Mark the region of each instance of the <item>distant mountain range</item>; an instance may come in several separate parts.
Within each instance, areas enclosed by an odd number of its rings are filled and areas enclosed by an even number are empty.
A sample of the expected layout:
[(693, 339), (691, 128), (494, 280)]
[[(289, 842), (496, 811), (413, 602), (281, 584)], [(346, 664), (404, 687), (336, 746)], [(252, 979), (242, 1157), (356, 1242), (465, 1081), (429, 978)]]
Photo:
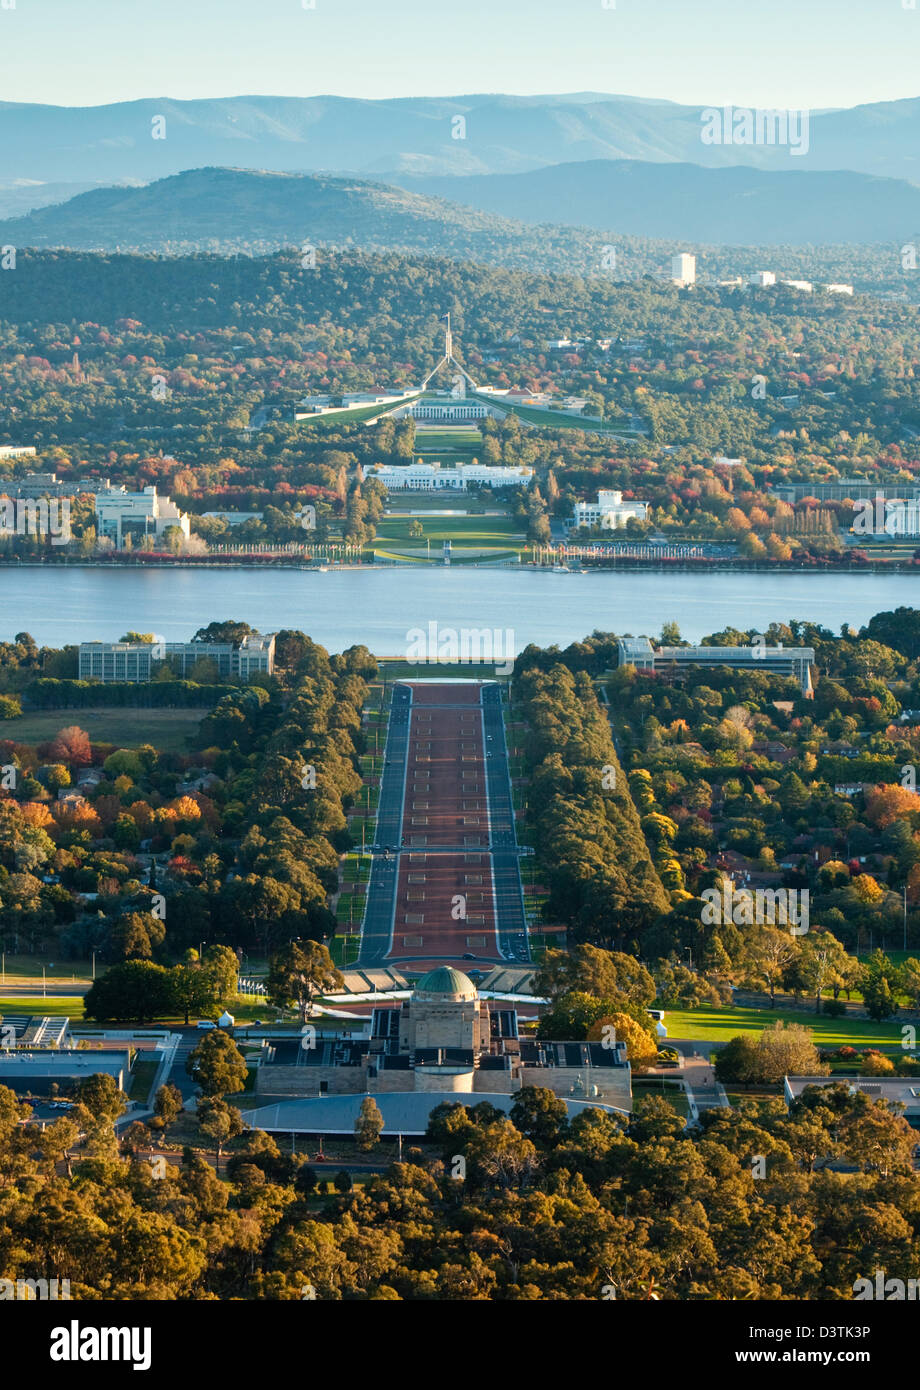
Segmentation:
[(786, 171), (767, 172), (739, 167), (709, 170), (690, 163), (663, 164), (631, 160), (595, 160), (562, 164), (523, 173), (452, 178), (398, 177), (401, 186), (488, 212), (534, 224), (572, 224), (641, 237), (676, 239), (722, 245), (865, 243), (911, 240), (920, 228), (920, 186), (901, 180), (850, 172)]
[(93, 189), (64, 202), (0, 223), (0, 243), (23, 247), (186, 254), (195, 251), (263, 253), (308, 243), (382, 251), (407, 250), (457, 259), (583, 273), (600, 269), (602, 245), (611, 238), (632, 239), (633, 264), (619, 262), (622, 274), (662, 271), (672, 250), (699, 246), (801, 246), (849, 243), (893, 243), (895, 248), (920, 236), (920, 188), (903, 181), (850, 173), (768, 173), (742, 169), (708, 170), (686, 164), (653, 164), (637, 161), (585, 161), (518, 174), (450, 179), (407, 179), (400, 187), (356, 178), (211, 168), (190, 171), (142, 186)]
[(601, 159), (636, 159), (653, 162), (690, 162), (714, 168), (737, 164), (766, 169), (852, 170), (879, 176), (920, 177), (920, 97), (811, 114), (806, 153), (793, 157), (787, 145), (702, 143), (701, 107), (597, 93), (531, 96), (475, 95), (371, 101), (331, 96), (303, 98), (247, 96), (202, 100), (149, 99), (84, 108), (0, 102), (0, 188), (22, 180), (92, 184), (152, 180), (196, 167), (225, 166), (295, 171), (351, 171), (375, 178), (400, 173), (432, 176), (518, 173), (552, 164)]

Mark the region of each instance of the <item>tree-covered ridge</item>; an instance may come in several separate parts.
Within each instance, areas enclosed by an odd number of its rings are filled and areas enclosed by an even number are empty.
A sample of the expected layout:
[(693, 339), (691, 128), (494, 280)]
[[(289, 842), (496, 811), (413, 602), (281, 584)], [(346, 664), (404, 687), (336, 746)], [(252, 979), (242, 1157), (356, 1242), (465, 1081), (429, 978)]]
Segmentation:
[[(681, 888), (672, 915), (659, 923), (643, 945), (653, 957), (689, 960), (714, 983), (732, 983), (774, 995), (779, 988), (823, 1004), (859, 987), (874, 1017), (896, 1012), (896, 996), (912, 1009), (917, 996), (911, 971), (903, 976), (888, 961), (862, 967), (850, 952), (916, 944), (920, 930), (920, 805), (915, 788), (920, 746), (916, 609), (878, 615), (859, 633), (846, 626), (839, 636), (810, 623), (771, 624), (765, 641), (815, 648), (814, 697), (806, 700), (797, 684), (767, 673), (719, 668), (690, 668), (675, 678), (652, 677), (625, 666), (615, 671), (606, 685), (631, 787), (649, 843), (675, 862)], [(701, 895), (729, 879), (737, 886), (809, 893), (810, 931), (797, 940), (743, 919), (707, 923)], [(752, 642), (756, 634), (728, 629), (704, 639), (716, 645)], [(882, 1001), (881, 976), (890, 986), (887, 1002)]]
[[(506, 1117), (488, 1102), (439, 1106), (432, 1114), (427, 1144), (354, 1190), (348, 1173), (319, 1186), (316, 1170), (257, 1130), (235, 1142), (223, 1179), (191, 1148), (158, 1179), (136, 1149), (145, 1146), (144, 1126), (133, 1125), (117, 1146), (112, 1129), (123, 1105), (108, 1077), (82, 1082), (78, 1106), (39, 1132), (19, 1124), (29, 1109), (0, 1087), (0, 1273), (7, 1278), (69, 1278), (73, 1299), (470, 1300), (851, 1299), (855, 1282), (882, 1267), (890, 1277), (912, 1278), (920, 1221), (920, 1179), (912, 1168), (913, 1131), (885, 1104), (844, 1087), (806, 1093), (787, 1115), (782, 1101), (744, 1102), (735, 1110), (709, 1113), (696, 1140), (683, 1131), (683, 1120), (661, 1099), (642, 1101), (628, 1124), (591, 1107), (567, 1121), (565, 1105), (546, 1090), (524, 1088)], [(231, 1107), (217, 1099), (201, 1106), (201, 1129), (216, 1151), (238, 1127), (228, 1123)], [(158, 1111), (158, 1127), (176, 1117), (167, 1095)], [(833, 1155), (857, 1170), (843, 1174), (824, 1166)]]
[[(611, 487), (650, 502), (649, 525), (673, 538), (735, 540), (750, 557), (784, 559), (839, 549), (837, 530), (854, 522), (851, 502), (779, 501), (771, 491), (781, 481), (818, 482), (857, 475), (890, 487), (915, 481), (920, 465), (914, 434), (920, 424), (914, 306), (886, 301), (698, 287), (690, 294), (648, 279), (625, 283), (352, 250), (329, 255), (308, 271), (290, 254), (255, 260), (201, 256), (173, 259), (71, 253), (25, 253), (0, 286), (0, 384), (5, 402), (4, 437), (41, 448), (41, 465), (71, 480), (111, 478), (137, 488), (154, 483), (195, 515), (195, 529), (210, 541), (230, 538), (224, 522), (200, 520), (206, 510), (264, 510), (244, 538), (303, 539), (294, 513), (305, 501), (317, 507), (319, 524), (347, 518), (358, 468), (409, 461), (416, 450), (410, 424), (292, 423), (293, 404), (305, 394), (413, 387), (438, 361), (443, 313), (450, 309), (459, 353), (479, 383), (584, 397), (589, 411), (628, 432), (598, 436), (576, 426), (528, 428), (516, 420), (483, 424), (479, 461), (532, 465), (559, 518), (570, 516), (574, 500)], [(92, 512), (81, 503), (73, 509), (76, 534), (92, 524)], [(35, 465), (23, 460), (3, 463), (3, 476), (17, 476)], [(584, 342), (568, 350), (547, 349), (555, 336)], [(259, 428), (243, 433), (257, 411)]]
[[(338, 887), (339, 856), (350, 844), (346, 813), (362, 786), (358, 760), (366, 745), (360, 719), (375, 661), (363, 646), (332, 657), (302, 633), (280, 634), (286, 690), (279, 675), (260, 684), (218, 687), (198, 730), (197, 751), (173, 755), (147, 745), (136, 750), (93, 745), (79, 725), (68, 725), (49, 743), (31, 746), (0, 738), (0, 758), (6, 771), (0, 798), (0, 939), (8, 950), (53, 950), (60, 956), (77, 960), (96, 950), (105, 962), (142, 961), (166, 969), (202, 942), (269, 955), (296, 938), (322, 940), (335, 932), (336, 921), (328, 903)], [(25, 664), (40, 655), (25, 633), (16, 650)], [(166, 906), (153, 912), (158, 895)]]
[(615, 749), (609, 723), (586, 672), (572, 673), (560, 663), (545, 671), (527, 666), (527, 651), (517, 660), (513, 690), (516, 713), (526, 724), (524, 749), (529, 778), (527, 824), (549, 892), (546, 915), (571, 927), (576, 939), (635, 945), (653, 921), (669, 908), (669, 900), (651, 860)]

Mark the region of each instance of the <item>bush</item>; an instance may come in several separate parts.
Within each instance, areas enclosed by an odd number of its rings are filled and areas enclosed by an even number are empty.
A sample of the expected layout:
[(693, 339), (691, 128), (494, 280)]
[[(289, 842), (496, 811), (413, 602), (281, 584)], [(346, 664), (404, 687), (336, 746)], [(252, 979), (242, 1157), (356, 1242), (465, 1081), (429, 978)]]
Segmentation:
[(888, 1057), (876, 1052), (865, 1056), (861, 1068), (861, 1076), (882, 1076), (894, 1074), (895, 1069), (893, 1061)]
[(837, 1052), (838, 1059), (849, 1060), (855, 1058), (858, 1054), (856, 1049), (849, 1045), (844, 1045), (839, 1048)]
[(825, 1016), (832, 1018), (838, 1018), (844, 1015), (846, 1011), (846, 1007), (844, 1001), (837, 999), (829, 999), (822, 1002), (822, 1011)]

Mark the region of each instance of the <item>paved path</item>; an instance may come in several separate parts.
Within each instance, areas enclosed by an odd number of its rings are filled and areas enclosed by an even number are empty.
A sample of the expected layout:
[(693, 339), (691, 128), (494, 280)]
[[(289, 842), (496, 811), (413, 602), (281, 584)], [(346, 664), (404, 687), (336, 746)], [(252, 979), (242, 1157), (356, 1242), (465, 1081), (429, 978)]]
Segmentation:
[(485, 964), (530, 959), (500, 688), (495, 682), (400, 682), (393, 688), (372, 864), (358, 966), (475, 960)]
[(686, 1086), (688, 1097), (698, 1113), (711, 1109), (728, 1107), (730, 1103), (723, 1087), (716, 1078), (714, 1069), (707, 1056), (695, 1051), (685, 1056), (684, 1064), (681, 1074)]

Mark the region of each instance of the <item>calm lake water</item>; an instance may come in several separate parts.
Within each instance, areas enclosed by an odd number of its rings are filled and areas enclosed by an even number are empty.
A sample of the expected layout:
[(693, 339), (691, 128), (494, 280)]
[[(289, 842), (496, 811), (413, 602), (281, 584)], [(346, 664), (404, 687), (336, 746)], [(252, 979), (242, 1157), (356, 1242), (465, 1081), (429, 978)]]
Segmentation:
[(862, 626), (874, 613), (901, 605), (920, 606), (920, 582), (910, 575), (708, 572), (699, 574), (649, 571), (575, 574), (459, 568), (332, 570), (328, 572), (192, 569), (0, 568), (0, 639), (9, 640), (17, 631), (28, 630), (40, 644), (56, 646), (88, 640), (116, 640), (127, 630), (151, 631), (170, 640), (188, 640), (196, 629), (215, 619), (240, 619), (263, 631), (297, 627), (334, 652), (361, 641), (379, 655), (404, 653), (407, 631), (435, 622), (441, 627), (512, 629), (515, 651), (529, 643), (566, 645), (596, 629), (657, 635), (664, 621), (677, 620), (685, 639), (693, 640), (727, 625), (763, 630), (771, 620), (809, 619), (836, 631), (845, 622)]

